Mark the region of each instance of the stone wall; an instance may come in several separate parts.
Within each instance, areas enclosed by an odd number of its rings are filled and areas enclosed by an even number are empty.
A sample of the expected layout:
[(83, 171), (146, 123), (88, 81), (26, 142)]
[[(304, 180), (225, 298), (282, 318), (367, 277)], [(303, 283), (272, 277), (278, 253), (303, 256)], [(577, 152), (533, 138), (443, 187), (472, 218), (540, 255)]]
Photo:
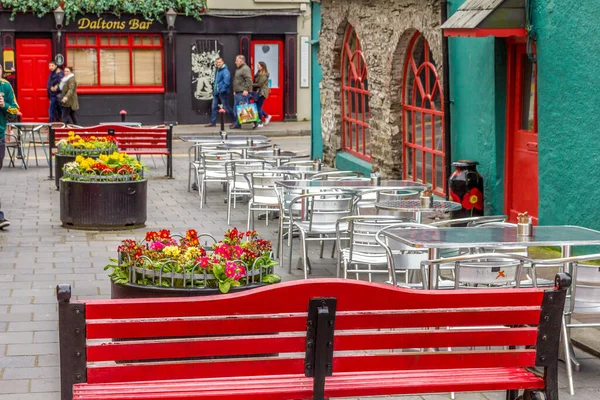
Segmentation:
[(337, 151), (342, 148), (341, 129), (341, 59), (344, 34), (348, 23), (352, 25), (358, 36), (367, 64), (370, 90), (371, 94), (370, 105), (372, 116), (369, 122), (370, 128), (373, 164), (379, 167), (384, 177), (400, 177), (402, 160), (401, 100), (404, 62), (410, 41), (418, 30), (428, 40), (439, 75), (443, 77), (442, 54), (441, 9), (440, 0), (321, 0), (322, 22), (319, 59), (323, 72), (321, 92), (323, 141), (324, 145), (324, 158), (327, 163), (332, 164)]

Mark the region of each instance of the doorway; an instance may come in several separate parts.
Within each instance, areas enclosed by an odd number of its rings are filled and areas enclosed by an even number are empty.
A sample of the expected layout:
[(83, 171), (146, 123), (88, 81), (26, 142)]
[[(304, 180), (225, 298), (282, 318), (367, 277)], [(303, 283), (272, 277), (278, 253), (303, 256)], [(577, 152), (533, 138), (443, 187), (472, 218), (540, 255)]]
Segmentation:
[(251, 44), (251, 66), (255, 74), (260, 60), (266, 63), (269, 74), (269, 82), (270, 92), (268, 98), (265, 102), (263, 107), (265, 112), (272, 117), (272, 121), (283, 121), (283, 78), (283, 40), (253, 40)]
[(534, 224), (538, 222), (539, 187), (538, 180), (538, 133), (537, 100), (537, 63), (535, 59), (535, 46), (532, 50), (532, 58), (527, 51), (526, 43), (509, 43), (508, 52), (507, 128), (505, 209), (510, 221), (515, 222), (519, 213), (527, 212), (533, 218)]
[(16, 39), (16, 64), (17, 86), (17, 99), (19, 104), (23, 122), (46, 122), (49, 120), (48, 115), (49, 101), (46, 89), (47, 80), (49, 72), (48, 68), (48, 64), (52, 57), (52, 46), (51, 39)]

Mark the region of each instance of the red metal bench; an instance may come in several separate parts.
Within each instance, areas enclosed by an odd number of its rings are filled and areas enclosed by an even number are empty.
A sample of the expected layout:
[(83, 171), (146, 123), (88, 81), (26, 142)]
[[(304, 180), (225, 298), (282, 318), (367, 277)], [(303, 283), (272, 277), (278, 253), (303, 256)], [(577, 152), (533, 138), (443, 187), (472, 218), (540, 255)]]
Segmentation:
[[(133, 156), (152, 155), (163, 155), (167, 157), (167, 177), (173, 178), (172, 143), (172, 132), (173, 126), (165, 127), (134, 127), (119, 125), (97, 125), (97, 126), (74, 128), (51, 128), (49, 136), (49, 147), (51, 152), (54, 152), (58, 141), (67, 137), (69, 132), (73, 132), (82, 137), (109, 135), (114, 136), (118, 144), (119, 150)], [(50, 179), (53, 176), (52, 157), (50, 157)]]
[[(190, 298), (72, 301), (69, 285), (58, 286), (62, 400), (173, 399), (314, 399), (451, 392), (507, 391), (507, 399), (516, 399), (519, 390), (527, 390), (529, 395), (541, 392), (550, 400), (558, 399), (557, 361), (563, 308), (570, 276), (559, 273), (555, 290), (529, 289), (433, 291), (416, 291), (357, 281), (329, 279), (291, 282), (229, 295)], [(542, 368), (542, 375), (532, 371), (533, 366)]]

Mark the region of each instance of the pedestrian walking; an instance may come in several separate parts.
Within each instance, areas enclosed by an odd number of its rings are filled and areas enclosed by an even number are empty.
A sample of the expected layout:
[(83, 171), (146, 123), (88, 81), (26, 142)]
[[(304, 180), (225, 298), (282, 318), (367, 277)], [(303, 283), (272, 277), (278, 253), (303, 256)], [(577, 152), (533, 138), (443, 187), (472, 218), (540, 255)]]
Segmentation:
[(66, 124), (71, 124), (78, 125), (78, 113), (79, 107), (77, 91), (77, 83), (72, 67), (64, 67), (64, 76), (61, 80), (59, 87), (61, 93), (62, 113), (62, 122)]
[[(243, 104), (248, 103), (249, 94), (252, 90), (253, 82), (251, 70), (246, 64), (244, 55), (237, 55), (235, 62), (237, 68), (235, 73), (233, 82), (234, 100), (234, 110), (241, 103)], [(241, 128), (236, 115), (234, 121), (230, 128), (237, 129)]]
[(52, 60), (49, 63), (49, 67), (50, 73), (48, 77), (47, 86), (47, 93), (50, 100), (49, 111), (48, 110), (49, 118), (49, 122), (56, 122), (60, 121), (61, 117), (61, 107), (60, 102), (58, 98), (59, 93), (59, 86), (64, 74), (58, 66), (56, 62)]
[[(16, 119), (17, 115), (19, 111), (19, 107), (16, 101), (13, 89), (9, 82), (7, 80), (0, 78), (0, 170), (1, 171), (6, 151), (6, 137), (5, 137), (7, 126), (7, 122), (12, 119)], [(1, 209), (1, 203), (0, 205), (0, 230), (4, 229), (10, 225), (10, 223), (5, 217)], [(2, 68), (0, 65), (0, 77), (2, 76)], [(4, 192), (2, 189), (0, 193)]]
[(231, 75), (227, 66), (222, 58), (218, 58), (216, 61), (216, 69), (214, 82), (211, 120), (207, 127), (215, 127), (216, 125), (219, 108), (219, 104), (223, 106), (228, 114), (232, 117), (234, 121), (236, 117), (230, 104), (229, 103), (229, 94), (231, 83)]
[(267, 99), (270, 92), (269, 85), (269, 79), (270, 75), (268, 71), (266, 63), (261, 60), (258, 64), (258, 69), (254, 77), (254, 82), (252, 87), (256, 89), (254, 97), (257, 103), (259, 118), (258, 127), (262, 127), (264, 120), (264, 125), (268, 125), (271, 119), (271, 116), (265, 113), (263, 108), (265, 100)]

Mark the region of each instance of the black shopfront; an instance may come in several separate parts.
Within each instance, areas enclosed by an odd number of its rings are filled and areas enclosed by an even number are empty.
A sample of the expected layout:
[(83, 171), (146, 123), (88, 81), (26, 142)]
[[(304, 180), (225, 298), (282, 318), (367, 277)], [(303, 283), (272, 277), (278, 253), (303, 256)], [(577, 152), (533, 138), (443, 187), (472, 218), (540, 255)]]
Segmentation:
[[(274, 103), (281, 101), (281, 120), (296, 120), (297, 15), (247, 15), (243, 18), (207, 15), (200, 21), (184, 16), (178, 16), (173, 30), (169, 30), (165, 22), (150, 22), (134, 15), (123, 15), (119, 18), (111, 14), (81, 16), (58, 31), (52, 14), (39, 18), (32, 14), (18, 14), (12, 22), (8, 11), (0, 11), (0, 50), (3, 55), (5, 77), (13, 83), (24, 121), (47, 121), (46, 81), (48, 74), (48, 60), (53, 59), (73, 67), (78, 83), (81, 124), (88, 125), (119, 120), (121, 110), (127, 110), (128, 120), (151, 124), (173, 123), (184, 124), (205, 123), (209, 121), (212, 93), (212, 77), (214, 73), (214, 59), (223, 57), (233, 75), (235, 55), (244, 54), (251, 65), (259, 56), (272, 61), (270, 69), (276, 87), (280, 89), (281, 97), (274, 96)], [(14, 56), (14, 63), (7, 62)]]

